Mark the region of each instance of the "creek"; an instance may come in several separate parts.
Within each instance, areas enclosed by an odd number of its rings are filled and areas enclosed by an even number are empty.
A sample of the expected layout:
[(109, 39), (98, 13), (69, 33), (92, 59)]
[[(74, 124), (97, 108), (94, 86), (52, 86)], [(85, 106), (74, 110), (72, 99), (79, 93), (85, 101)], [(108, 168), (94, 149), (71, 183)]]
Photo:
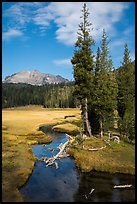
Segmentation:
[[(123, 174), (113, 174), (101, 172), (97, 172), (93, 171), (88, 173), (83, 173), (77, 169), (75, 163), (74, 159), (69, 157), (65, 157), (67, 158), (57, 159), (58, 167), (57, 170), (55, 165), (49, 166), (46, 167), (46, 163), (41, 161), (36, 161), (35, 167), (32, 174), (27, 182), (19, 191), (25, 196), (27, 202), (135, 202), (135, 176)], [(34, 155), (39, 159), (42, 157), (50, 157), (57, 154), (59, 150), (55, 148), (57, 148), (59, 144), (67, 141), (67, 138), (65, 134), (61, 133), (50, 132), (46, 132), (46, 135), (49, 135), (53, 137), (52, 143), (45, 145), (33, 145), (32, 148)], [(123, 184), (132, 184), (132, 188), (114, 189), (114, 185), (121, 185)], [(50, 148), (54, 148), (57, 150), (51, 151)]]

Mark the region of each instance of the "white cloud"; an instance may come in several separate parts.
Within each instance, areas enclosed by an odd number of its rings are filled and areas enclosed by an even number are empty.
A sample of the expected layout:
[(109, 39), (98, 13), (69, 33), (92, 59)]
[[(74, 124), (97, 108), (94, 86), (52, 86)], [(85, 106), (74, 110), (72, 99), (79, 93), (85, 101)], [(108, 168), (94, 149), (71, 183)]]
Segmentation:
[(67, 58), (67, 59), (54, 60), (53, 63), (57, 65), (71, 65), (71, 63), (70, 59)]
[(40, 12), (41, 10), (42, 9), (39, 9), (37, 10), (35, 15), (33, 19), (32, 19), (34, 24), (35, 24), (39, 26), (40, 26), (40, 30), (44, 30), (48, 28), (47, 27), (50, 25), (50, 21), (53, 20), (53, 16), (49, 13), (48, 14), (47, 8), (44, 8), (44, 10), (42, 10), (44, 12)]
[[(44, 2), (18, 2), (11, 5), (10, 9), (5, 10), (4, 15), (11, 19), (10, 24), (13, 28), (13, 23), (15, 29), (21, 29), (25, 27), (29, 23), (36, 24), (40, 29), (40, 33), (42, 30), (42, 34), (50, 26), (51, 20), (55, 23), (57, 27), (56, 34), (56, 39), (64, 44), (69, 45), (73, 45), (77, 37), (78, 25), (80, 22), (81, 10), (84, 2), (50, 2), (48, 5)], [(116, 33), (115, 23), (121, 20), (122, 15), (124, 10), (128, 8), (129, 3), (123, 2), (86, 2), (89, 9), (90, 13), (89, 19), (93, 25), (94, 30), (90, 33), (96, 41), (102, 36), (102, 31), (104, 27), (107, 32), (109, 32), (109, 36), (115, 35)]]
[(30, 21), (30, 16), (27, 14), (28, 10), (20, 4), (19, 3), (15, 3), (17, 4), (14, 4), (8, 9), (3, 12), (3, 17), (9, 17), (9, 22), (11, 27), (12, 26), (14, 25), (15, 29), (18, 25), (18, 29), (19, 28), (23, 26)]
[[(43, 2), (18, 2), (14, 3), (11, 3), (11, 6), (7, 9), (3, 11), (3, 17), (5, 17), (9, 18), (8, 21), (9, 27), (11, 27), (17, 29), (24, 29), (27, 25), (29, 23), (33, 23), (33, 19), (35, 15), (36, 10), (40, 9), (38, 8), (42, 6), (43, 6)], [(5, 3), (6, 5), (6, 2)]]
[(43, 6), (43, 2), (19, 2), (21, 6), (34, 7), (39, 7)]
[(10, 31), (4, 32), (2, 34), (2, 39), (4, 40), (8, 40), (14, 37), (18, 37), (23, 35), (23, 33), (21, 31), (13, 29), (8, 30)]
[[(56, 39), (65, 44), (70, 45), (74, 44), (75, 41), (77, 36), (78, 26), (81, 20), (80, 18), (81, 14), (81, 10), (84, 2), (52, 2), (46, 7), (40, 8), (38, 12), (39, 12), (39, 20), (40, 24), (44, 26), (43, 15), (47, 16), (46, 17), (45, 22), (52, 20), (56, 23), (57, 27), (56, 35)], [(90, 13), (89, 19), (93, 25), (94, 30), (93, 30), (91, 34), (94, 38), (96, 41), (100, 36), (101, 38), (103, 28), (112, 35), (115, 35), (116, 30), (114, 24), (119, 21), (120, 21), (124, 10), (128, 8), (128, 4), (127, 3), (119, 2), (87, 2)]]

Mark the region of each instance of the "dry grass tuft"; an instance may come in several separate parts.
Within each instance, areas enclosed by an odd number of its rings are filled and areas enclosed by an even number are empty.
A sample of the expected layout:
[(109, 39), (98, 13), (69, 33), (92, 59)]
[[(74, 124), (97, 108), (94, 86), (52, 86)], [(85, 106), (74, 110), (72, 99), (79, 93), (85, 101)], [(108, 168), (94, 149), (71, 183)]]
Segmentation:
[(65, 123), (67, 124), (62, 124), (54, 126), (53, 127), (52, 129), (55, 131), (60, 132), (68, 133), (74, 135), (78, 134), (79, 132), (79, 127), (70, 123)]
[(39, 106), (30, 106), (26, 107), (22, 107), (9, 109), (4, 109), (2, 112), (2, 192), (3, 202), (21, 202), (25, 200), (19, 191), (19, 189), (27, 180), (31, 174), (34, 167), (35, 161), (36, 159), (33, 154), (31, 147), (32, 144), (44, 143), (48, 143), (52, 141), (50, 137), (46, 136), (42, 131), (38, 131), (40, 125), (44, 124), (47, 125), (51, 124), (55, 124), (59, 122), (66, 122), (64, 118), (65, 115), (71, 115), (73, 114), (80, 115), (79, 109), (45, 109)]
[[(28, 147), (28, 145), (25, 140), (25, 138), (19, 137), (12, 135), (3, 133), (2, 140), (3, 140), (2, 147), (2, 189), (3, 201), (5, 202), (9, 202), (23, 201), (23, 198), (20, 193), (18, 189), (18, 188), (24, 184), (24, 182), (29, 178), (27, 177), (31, 174), (33, 167), (34, 169), (35, 158), (32, 153)], [(22, 170), (23, 172), (23, 176), (19, 174)]]

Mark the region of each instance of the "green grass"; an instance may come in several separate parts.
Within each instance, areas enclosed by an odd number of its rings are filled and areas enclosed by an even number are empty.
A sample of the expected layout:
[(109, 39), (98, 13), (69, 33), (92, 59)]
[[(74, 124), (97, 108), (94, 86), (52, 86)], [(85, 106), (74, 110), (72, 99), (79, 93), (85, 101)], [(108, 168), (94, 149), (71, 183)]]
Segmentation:
[(101, 150), (95, 151), (84, 150), (80, 144), (73, 143), (72, 147), (69, 151), (70, 155), (73, 156), (76, 162), (77, 167), (81, 169), (84, 172), (88, 172), (92, 170), (108, 172), (113, 173), (119, 172), (120, 173), (125, 173), (134, 175), (135, 173), (135, 149), (134, 145), (129, 144), (122, 141), (118, 144), (113, 141), (110, 142), (111, 147), (107, 145), (103, 140), (95, 138), (94, 138), (89, 139), (84, 141), (84, 146), (86, 149), (89, 148), (98, 148), (106, 145), (106, 148)]

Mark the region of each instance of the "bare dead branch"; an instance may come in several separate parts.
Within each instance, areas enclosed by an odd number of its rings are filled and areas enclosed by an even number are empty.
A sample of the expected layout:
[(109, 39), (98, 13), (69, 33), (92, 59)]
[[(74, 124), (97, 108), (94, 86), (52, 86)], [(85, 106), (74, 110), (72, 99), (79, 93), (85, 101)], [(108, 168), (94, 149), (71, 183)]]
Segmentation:
[(112, 188), (128, 188), (133, 186), (131, 184), (127, 185), (129, 184), (125, 185), (116, 185)]

